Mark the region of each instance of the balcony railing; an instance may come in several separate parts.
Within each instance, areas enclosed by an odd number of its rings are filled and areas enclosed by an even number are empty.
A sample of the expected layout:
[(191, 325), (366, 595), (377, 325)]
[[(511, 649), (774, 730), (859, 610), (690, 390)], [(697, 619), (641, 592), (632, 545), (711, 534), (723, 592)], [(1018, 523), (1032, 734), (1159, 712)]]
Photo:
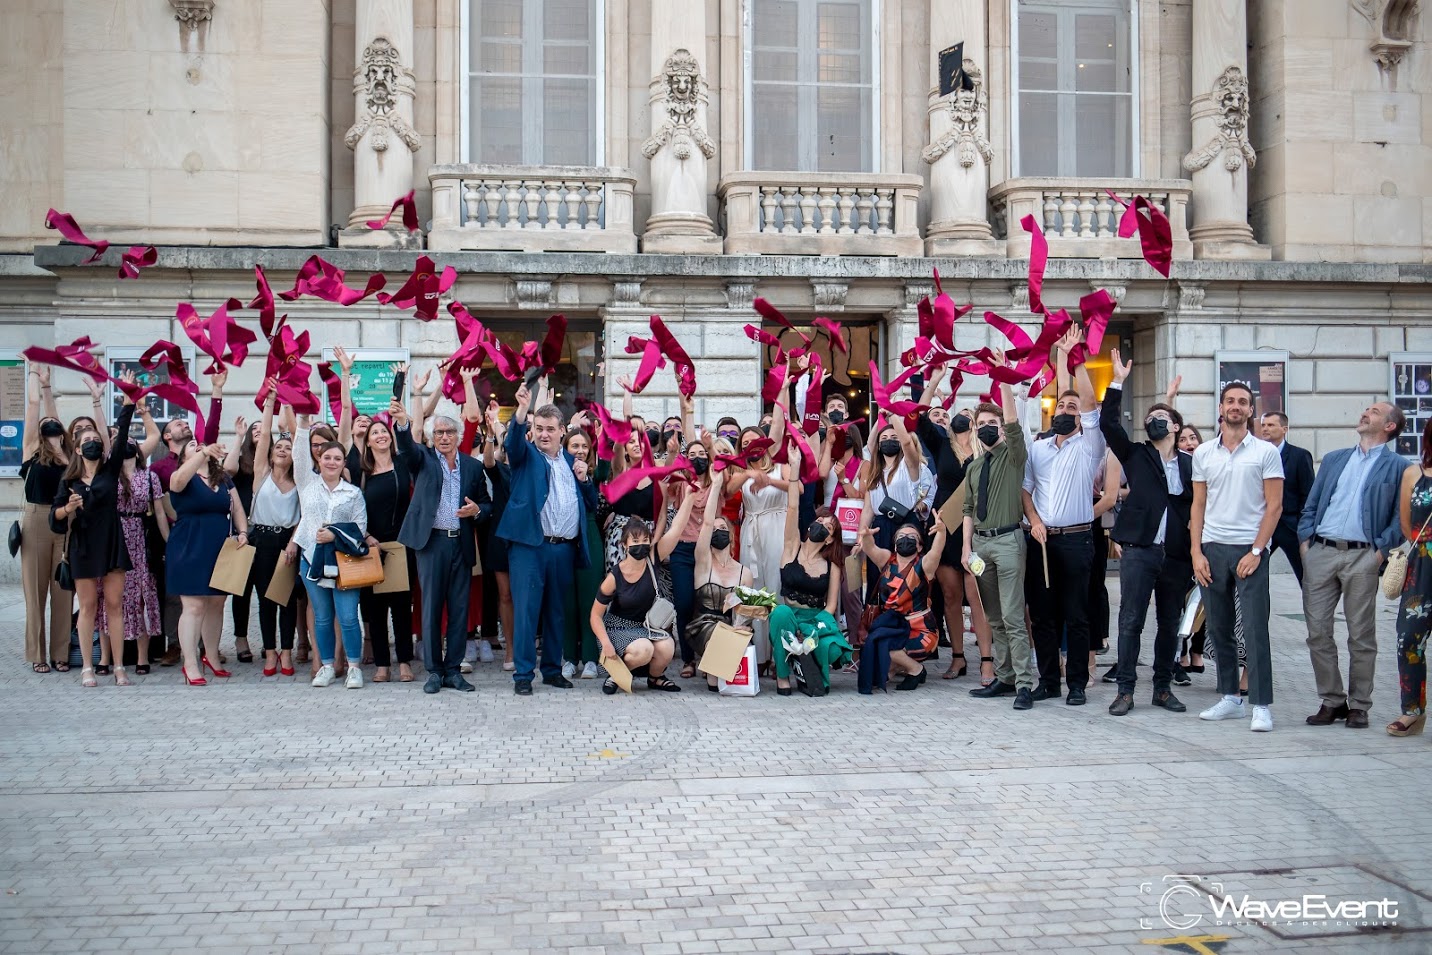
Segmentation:
[(1168, 216), (1172, 230), (1174, 258), (1192, 259), (1192, 247), (1188, 232), (1187, 208), (1193, 185), (1187, 180), (1079, 179), (1025, 178), (1008, 180), (990, 189), (989, 198), (995, 235), (1006, 241), (1007, 255), (1012, 258), (1028, 258), (1030, 237), (1019, 225), (1024, 216), (1033, 214), (1048, 240), (1050, 257), (1087, 258), (1140, 258), (1142, 254), (1138, 238), (1119, 239), (1117, 233), (1123, 207), (1110, 198), (1106, 189), (1130, 201), (1134, 195), (1143, 195)]
[(433, 219), (427, 247), (439, 251), (476, 250), (636, 252), (637, 241), (633, 225), (633, 199), (636, 181), (623, 170), (599, 167), (479, 165), (435, 165), (429, 172), (433, 201)]
[(835, 173), (742, 172), (725, 176), (717, 187), (725, 218), (725, 252), (733, 254), (921, 256), (922, 242), (918, 227), (918, 203), (922, 180), (920, 176)]

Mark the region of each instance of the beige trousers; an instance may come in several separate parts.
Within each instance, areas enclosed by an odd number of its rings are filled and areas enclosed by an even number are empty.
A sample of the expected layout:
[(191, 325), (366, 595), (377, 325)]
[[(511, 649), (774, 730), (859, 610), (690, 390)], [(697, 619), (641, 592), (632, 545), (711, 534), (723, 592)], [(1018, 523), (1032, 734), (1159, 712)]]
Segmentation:
[[(69, 654), (73, 594), (61, 588), (54, 575), (63, 553), (65, 536), (53, 533), (48, 525), (49, 506), (25, 503), (21, 523), (22, 533), (21, 568), (26, 614), (25, 637), (26, 658), (29, 663), (44, 663), (53, 660), (68, 662)], [(48, 656), (46, 649), (46, 604), (48, 600), (49, 639)]]

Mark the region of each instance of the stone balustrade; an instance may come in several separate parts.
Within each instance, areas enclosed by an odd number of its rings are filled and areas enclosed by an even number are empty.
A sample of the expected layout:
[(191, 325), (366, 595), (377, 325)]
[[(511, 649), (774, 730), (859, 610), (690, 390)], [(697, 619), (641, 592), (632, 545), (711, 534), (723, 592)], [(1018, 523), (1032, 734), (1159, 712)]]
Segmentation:
[(1138, 258), (1143, 255), (1137, 238), (1119, 239), (1117, 233), (1123, 207), (1110, 198), (1108, 190), (1129, 201), (1135, 195), (1142, 195), (1167, 215), (1171, 224), (1174, 258), (1192, 259), (1187, 210), (1193, 184), (1187, 180), (1081, 179), (1023, 178), (1005, 180), (990, 190), (989, 201), (995, 235), (1006, 241), (1006, 254), (1012, 258), (1028, 258), (1030, 237), (1019, 224), (1030, 213), (1043, 228), (1051, 257), (1086, 258)]
[(633, 202), (636, 180), (623, 170), (602, 167), (526, 166), (459, 164), (433, 166), (429, 172), (433, 204), (432, 227), (428, 237), (428, 248), (441, 251), (478, 250), (636, 252)]
[(723, 177), (717, 189), (723, 212), (726, 254), (743, 254), (918, 256), (924, 254), (918, 224), (918, 206), (922, 180), (920, 176), (832, 173), (739, 172)]

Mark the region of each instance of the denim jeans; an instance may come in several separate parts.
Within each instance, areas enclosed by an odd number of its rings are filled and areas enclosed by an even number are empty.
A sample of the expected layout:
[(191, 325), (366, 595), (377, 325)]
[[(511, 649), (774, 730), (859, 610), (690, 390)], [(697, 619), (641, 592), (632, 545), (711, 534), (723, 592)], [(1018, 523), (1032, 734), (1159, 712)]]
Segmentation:
[(313, 608), (315, 635), (321, 663), (331, 665), (336, 659), (336, 642), (334, 632), (334, 620), (336, 614), (342, 634), (345, 651), (350, 664), (356, 666), (362, 658), (362, 630), (359, 618), (360, 591), (333, 589), (319, 586), (318, 582), (309, 580), (309, 562), (305, 556), (300, 561), (299, 574)]

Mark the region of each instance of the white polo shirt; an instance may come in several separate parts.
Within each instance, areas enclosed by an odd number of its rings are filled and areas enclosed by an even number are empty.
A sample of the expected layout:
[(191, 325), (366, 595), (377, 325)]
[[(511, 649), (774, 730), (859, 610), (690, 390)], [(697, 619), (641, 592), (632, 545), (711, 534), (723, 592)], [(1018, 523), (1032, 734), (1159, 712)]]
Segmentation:
[(1256, 437), (1250, 432), (1230, 453), (1218, 438), (1200, 445), (1193, 454), (1192, 481), (1207, 485), (1202, 542), (1252, 546), (1266, 510), (1263, 480), (1285, 477), (1277, 446)]

